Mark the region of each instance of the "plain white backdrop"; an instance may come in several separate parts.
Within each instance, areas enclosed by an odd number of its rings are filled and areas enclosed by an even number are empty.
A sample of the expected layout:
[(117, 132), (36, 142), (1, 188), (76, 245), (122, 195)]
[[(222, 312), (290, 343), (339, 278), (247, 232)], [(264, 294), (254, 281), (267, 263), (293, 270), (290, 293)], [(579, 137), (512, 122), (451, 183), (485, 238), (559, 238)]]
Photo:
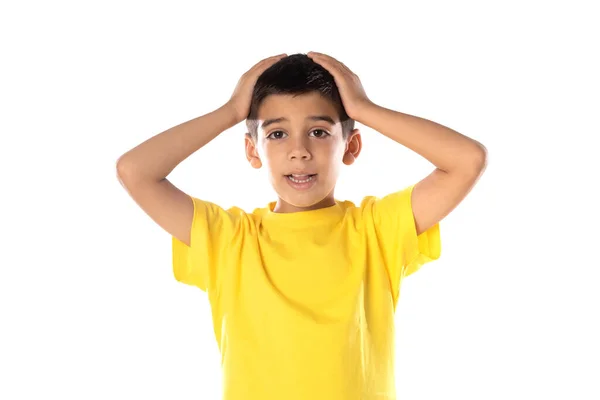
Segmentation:
[[(261, 59), (275, 54), (317, 51), (333, 55), (359, 75), (370, 99), (382, 106), (435, 121), (482, 142), (489, 151), (488, 169), (464, 202), (441, 223), (442, 257), (404, 280), (397, 315), (397, 390), (399, 399), (600, 399), (600, 263), (598, 259), (598, 144), (600, 106), (597, 50), (600, 34), (591, 1), (419, 2), (222, 2), (61, 1), (4, 3), (0, 6), (0, 161), (2, 168), (0, 220), (0, 399), (218, 399), (220, 394), (220, 358), (212, 330), (208, 300), (202, 291), (176, 282), (171, 272), (171, 238), (138, 208), (116, 179), (115, 163), (120, 155), (144, 140), (171, 127), (214, 110), (228, 100), (241, 74)], [(227, 207), (235, 205), (250, 211), (275, 199), (264, 174), (251, 168), (244, 157), (243, 123), (227, 131), (176, 168), (168, 178), (184, 191)], [(356, 201), (367, 195), (384, 195), (420, 180), (434, 169), (425, 159), (361, 124), (364, 149), (355, 166), (344, 167), (335, 197)]]

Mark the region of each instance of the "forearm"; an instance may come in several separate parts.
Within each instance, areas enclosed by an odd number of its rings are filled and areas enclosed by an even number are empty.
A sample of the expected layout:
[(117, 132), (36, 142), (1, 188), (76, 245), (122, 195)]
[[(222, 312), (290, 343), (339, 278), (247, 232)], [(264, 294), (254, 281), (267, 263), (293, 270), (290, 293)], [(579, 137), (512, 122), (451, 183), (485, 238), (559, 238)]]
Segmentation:
[(486, 153), (485, 147), (480, 143), (438, 123), (418, 117), (387, 109), (377, 105), (371, 104), (361, 112), (361, 117), (358, 121), (397, 142), (414, 151), (429, 161), (438, 168), (447, 172), (475, 168), (480, 168), (485, 163)]
[(238, 122), (228, 103), (212, 112), (180, 124), (154, 136), (122, 155), (117, 162), (117, 170), (122, 179), (139, 179), (159, 181), (167, 177), (176, 166), (212, 140), (222, 132), (232, 127)]

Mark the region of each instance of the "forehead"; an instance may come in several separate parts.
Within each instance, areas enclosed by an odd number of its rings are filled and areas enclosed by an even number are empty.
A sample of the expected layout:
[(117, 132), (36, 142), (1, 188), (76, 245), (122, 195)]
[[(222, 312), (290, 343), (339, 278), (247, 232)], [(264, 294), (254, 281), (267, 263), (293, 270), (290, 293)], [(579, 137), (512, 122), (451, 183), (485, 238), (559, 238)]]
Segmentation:
[(285, 118), (289, 120), (298, 119), (303, 119), (307, 116), (312, 115), (329, 115), (334, 121), (338, 122), (339, 117), (333, 104), (328, 100), (315, 92), (298, 95), (281, 94), (269, 95), (264, 99), (258, 111), (258, 119), (261, 120), (277, 118)]

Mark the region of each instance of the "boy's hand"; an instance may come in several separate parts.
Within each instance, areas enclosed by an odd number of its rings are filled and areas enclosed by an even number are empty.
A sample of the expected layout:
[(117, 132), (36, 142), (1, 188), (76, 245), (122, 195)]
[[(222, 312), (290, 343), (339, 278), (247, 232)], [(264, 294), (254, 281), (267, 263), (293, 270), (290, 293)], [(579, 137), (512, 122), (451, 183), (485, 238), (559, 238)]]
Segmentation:
[(307, 53), (307, 56), (317, 63), (322, 66), (333, 75), (336, 84), (345, 110), (349, 117), (360, 122), (361, 112), (365, 107), (373, 104), (367, 96), (358, 76), (352, 72), (349, 68), (339, 61), (332, 57), (321, 53), (311, 51)]
[(238, 82), (233, 94), (227, 104), (232, 110), (238, 123), (246, 119), (249, 113), (251, 100), (254, 87), (259, 76), (268, 68), (283, 58), (287, 56), (287, 54), (280, 54), (262, 60), (256, 64), (249, 70), (242, 75)]

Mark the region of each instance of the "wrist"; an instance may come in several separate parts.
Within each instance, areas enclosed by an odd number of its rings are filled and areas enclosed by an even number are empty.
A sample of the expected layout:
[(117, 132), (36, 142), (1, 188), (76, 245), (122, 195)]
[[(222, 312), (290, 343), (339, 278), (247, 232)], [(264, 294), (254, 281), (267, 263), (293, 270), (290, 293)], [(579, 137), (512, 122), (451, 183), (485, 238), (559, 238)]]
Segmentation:
[(235, 105), (232, 102), (228, 101), (228, 102), (224, 104), (221, 108), (222, 110), (228, 114), (232, 125), (236, 125), (246, 119), (246, 115), (241, 115), (240, 111), (236, 109)]
[(351, 111), (353, 115), (348, 114), (352, 119), (356, 121), (364, 124), (365, 120), (369, 120), (369, 115), (379, 106), (370, 101), (366, 101), (359, 105), (355, 110)]

